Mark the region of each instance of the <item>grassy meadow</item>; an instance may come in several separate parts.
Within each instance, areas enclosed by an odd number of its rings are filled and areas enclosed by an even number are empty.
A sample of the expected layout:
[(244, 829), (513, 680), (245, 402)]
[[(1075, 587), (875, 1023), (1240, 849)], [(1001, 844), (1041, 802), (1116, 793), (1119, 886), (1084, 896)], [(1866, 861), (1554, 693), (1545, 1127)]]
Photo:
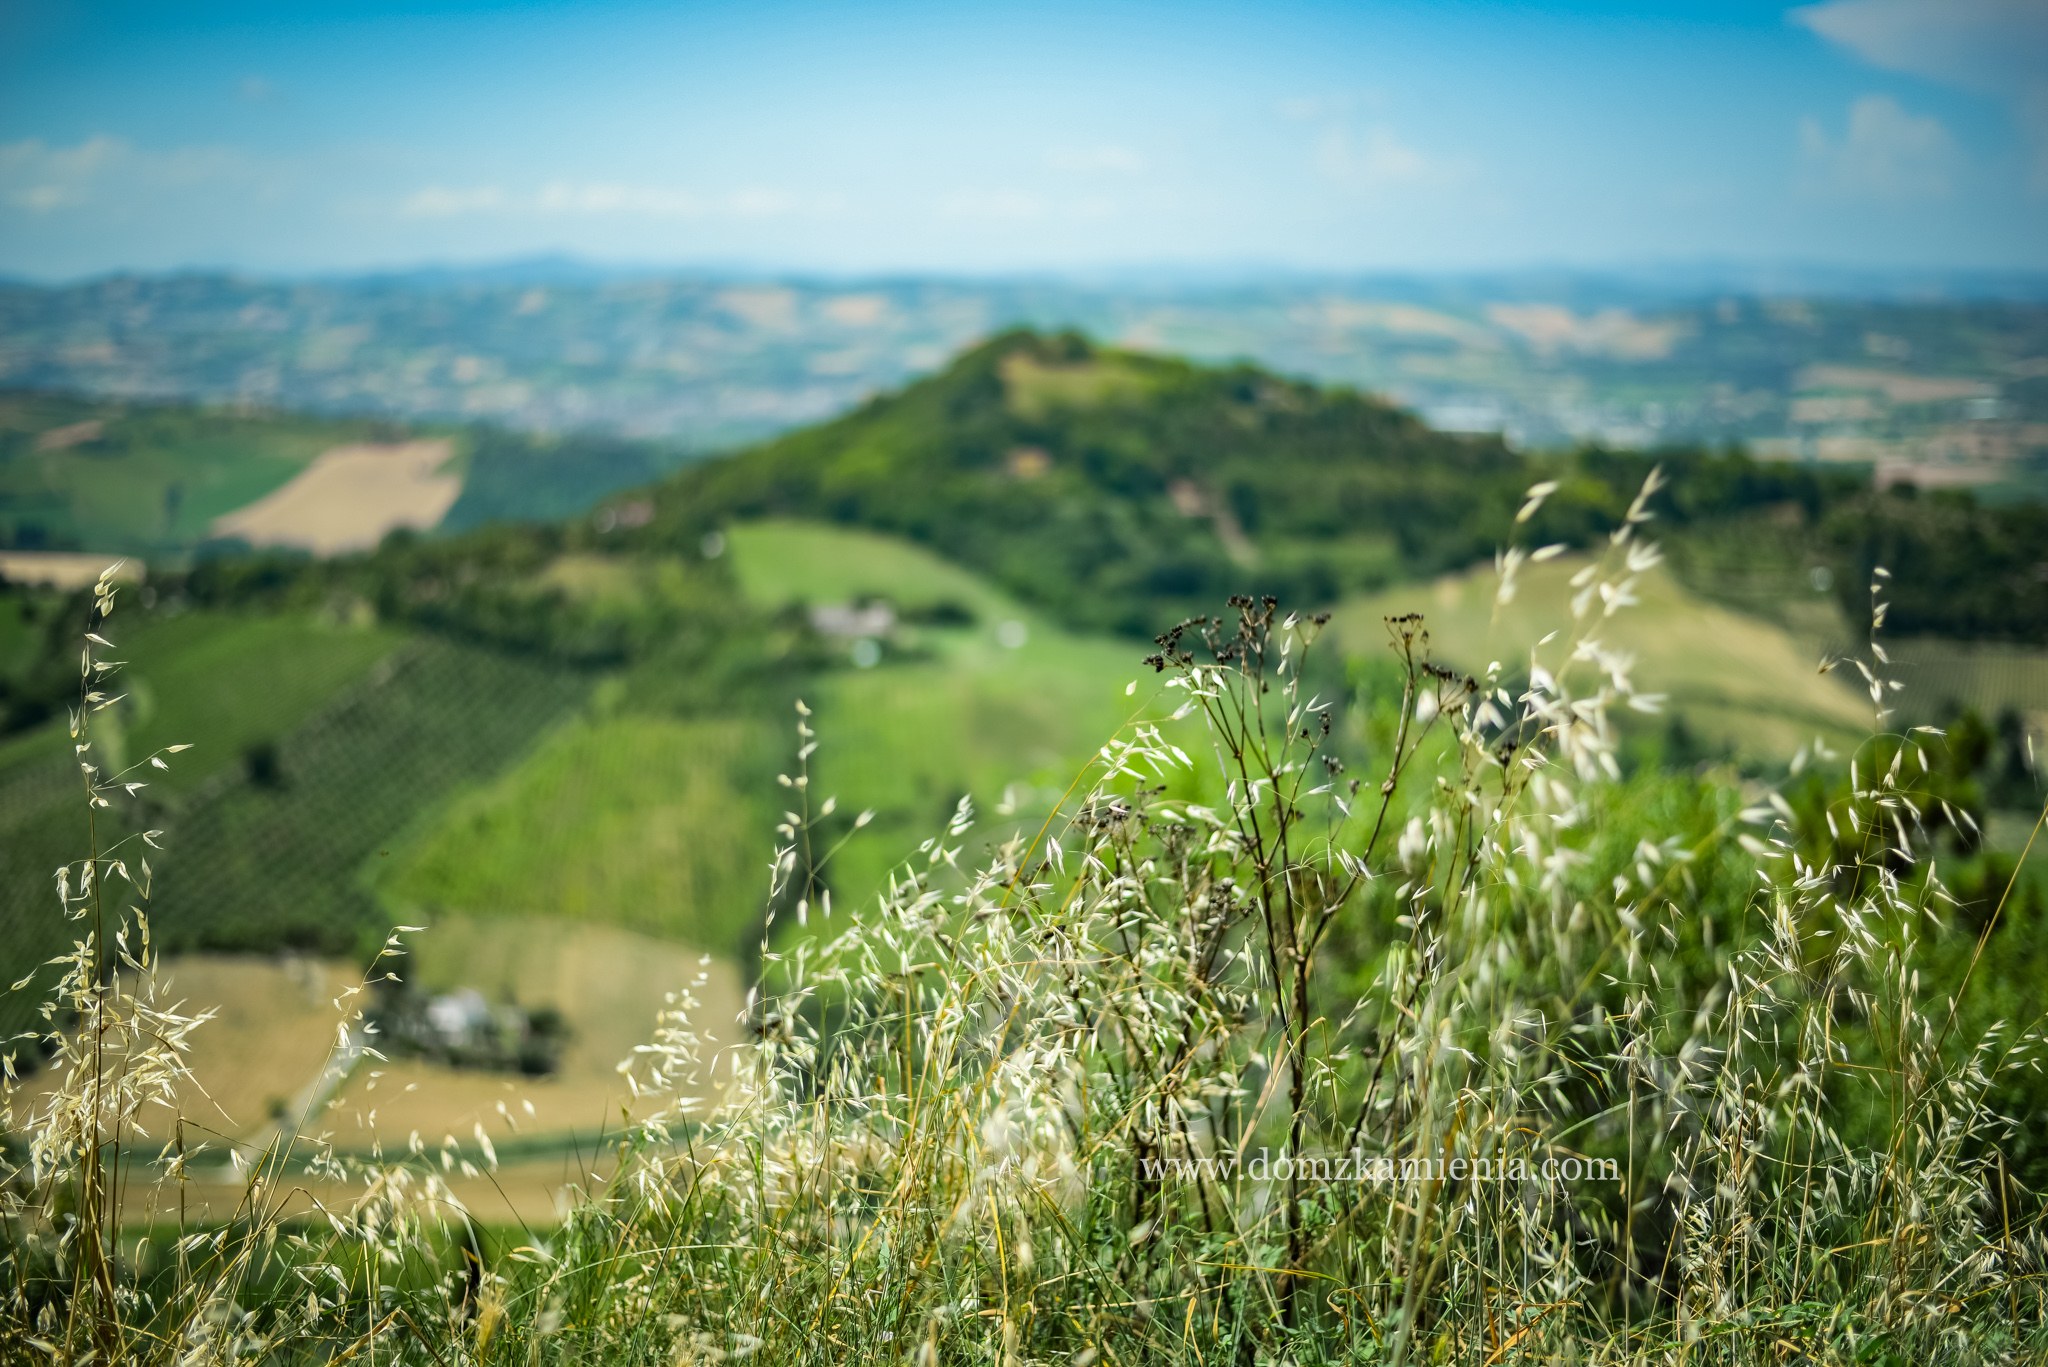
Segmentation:
[(727, 535), (742, 588), (763, 608), (883, 598), (913, 619), (945, 604), (966, 610), (960, 623), (910, 625), (872, 668), (835, 668), (805, 695), (821, 737), (814, 780), (850, 813), (871, 808), (876, 814), (871, 831), (837, 856), (830, 883), (840, 905), (858, 912), (879, 895), (895, 865), (953, 814), (961, 798), (970, 798), (997, 839), (1017, 828), (1034, 831), (1078, 782), (1098, 748), (1125, 729), (1138, 706), (1124, 688), (1145, 673), (1129, 642), (1067, 631), (974, 575), (900, 538), (823, 525), (774, 521), (736, 526)]
[(757, 927), (762, 842), (771, 823), (751, 780), (771, 758), (745, 752), (762, 744), (744, 721), (619, 714), (577, 717), (556, 727), (524, 760), (452, 800), (378, 869), (377, 892), (401, 919), (438, 924), (444, 911), (482, 918), (544, 918), (616, 925), (733, 956)]
[[(1696, 453), (1669, 468), (1598, 450), (1527, 461), (1493, 443), (1442, 436), (1366, 397), (1022, 335), (836, 421), (559, 518), (395, 538), (353, 555), (211, 555), (80, 593), (9, 586), (0, 597), (0, 962), (14, 1052), (0, 1187), (0, 1360), (336, 1363), (1148, 1363), (2026, 1364), (2048, 1351), (2040, 977), (2048, 944), (2037, 734), (2048, 661), (2015, 511), (1868, 501), (1833, 477)], [(1964, 595), (2001, 638), (1892, 631), (1886, 575), (1842, 587), (1849, 520), (1948, 575), (1958, 558), (1923, 537), (1957, 527), (2004, 557)], [(1723, 592), (1712, 575), (1797, 519), (1805, 528)], [(1933, 620), (1927, 592), (1898, 592), (1908, 623)]]

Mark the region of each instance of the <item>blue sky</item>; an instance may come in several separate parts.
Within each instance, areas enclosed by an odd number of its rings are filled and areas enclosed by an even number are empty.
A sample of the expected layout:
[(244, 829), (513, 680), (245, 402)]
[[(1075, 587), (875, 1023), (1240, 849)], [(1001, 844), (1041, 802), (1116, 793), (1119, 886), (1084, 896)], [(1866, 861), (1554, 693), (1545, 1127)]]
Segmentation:
[(1148, 267), (1418, 270), (1716, 262), (2048, 268), (2048, 0), (1833, 0), (1794, 9), (1782, 4), (1049, 4), (684, 5), (111, 4), (18, 0), (0, 8), (0, 273), (50, 278), (113, 270), (203, 266), (285, 273), (496, 260), (557, 250), (602, 261), (836, 272), (1078, 270)]

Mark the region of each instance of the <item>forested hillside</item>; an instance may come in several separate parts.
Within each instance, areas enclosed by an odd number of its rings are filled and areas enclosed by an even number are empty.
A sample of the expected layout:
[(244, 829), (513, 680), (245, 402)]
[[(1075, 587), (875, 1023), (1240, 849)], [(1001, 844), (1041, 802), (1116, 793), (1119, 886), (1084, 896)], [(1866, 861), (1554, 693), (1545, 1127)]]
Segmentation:
[[(1770, 575), (1773, 590), (1825, 578), (1852, 622), (1867, 619), (1870, 569), (1911, 565), (1892, 585), (1893, 627), (1904, 632), (2048, 640), (2048, 517), (2037, 503), (1983, 506), (1966, 494), (1871, 490), (1866, 472), (1684, 449), (1645, 456), (1590, 448), (1547, 456), (1519, 456), (1493, 438), (1445, 434), (1370, 396), (1285, 379), (1247, 365), (1218, 368), (1098, 346), (1079, 335), (1011, 332), (971, 350), (946, 370), (835, 420), (681, 472), (650, 495), (631, 498), (639, 544), (687, 545), (726, 521), (767, 515), (806, 516), (900, 533), (990, 575), (1006, 589), (1081, 624), (1145, 635), (1234, 591), (1273, 592), (1292, 602), (1317, 603), (1470, 565), (1508, 543), (1590, 545), (1619, 524), (1653, 460), (1664, 466), (1665, 488), (1651, 505), (1671, 530), (1731, 553), (1684, 557), (1705, 592), (1732, 593), (1736, 576)], [(1557, 486), (1525, 527), (1516, 520), (1526, 492), (1537, 481)]]

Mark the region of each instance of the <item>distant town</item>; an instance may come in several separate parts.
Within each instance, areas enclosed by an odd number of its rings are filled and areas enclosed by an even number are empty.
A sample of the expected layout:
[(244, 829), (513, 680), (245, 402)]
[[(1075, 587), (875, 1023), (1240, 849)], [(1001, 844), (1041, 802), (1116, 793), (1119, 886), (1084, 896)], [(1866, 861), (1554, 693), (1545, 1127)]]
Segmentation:
[[(1013, 325), (1076, 328), (1104, 341), (1214, 361), (1235, 359), (1391, 396), (1443, 430), (1499, 432), (1524, 449), (1592, 443), (1618, 448), (1741, 443), (1763, 457), (1868, 465), (1878, 482), (2036, 492), (2048, 487), (2048, 309), (2039, 299), (1751, 293), (1702, 285), (1661, 290), (1572, 279), (1285, 281), (1260, 285), (1110, 285), (1043, 280), (894, 279), (842, 282), (512, 270), (286, 282), (208, 275), (113, 277), (62, 286), (0, 285), (0, 386), (112, 396), (184, 398), (291, 410), (490, 422), (531, 432), (604, 431), (714, 450), (825, 418), (932, 370), (966, 342)], [(50, 442), (91, 436), (49, 432)]]

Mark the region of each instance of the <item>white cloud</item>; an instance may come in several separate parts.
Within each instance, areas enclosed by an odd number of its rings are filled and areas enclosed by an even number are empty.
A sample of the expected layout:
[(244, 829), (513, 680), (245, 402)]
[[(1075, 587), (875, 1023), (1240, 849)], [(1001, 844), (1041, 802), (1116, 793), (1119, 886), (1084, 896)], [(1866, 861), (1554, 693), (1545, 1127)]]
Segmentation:
[(260, 179), (260, 168), (235, 148), (187, 147), (160, 150), (139, 148), (121, 138), (100, 133), (69, 146), (52, 145), (35, 138), (0, 145), (0, 201), (39, 215), (77, 208), (132, 195), (138, 189), (185, 188), (226, 181), (252, 183)]
[(953, 192), (940, 200), (938, 208), (941, 218), (989, 221), (1018, 221), (1042, 218), (1046, 212), (1046, 206), (1038, 196), (1021, 190), (997, 188), (993, 189), (972, 189)]
[(1812, 117), (1801, 121), (1799, 135), (1807, 187), (1824, 192), (1893, 200), (1939, 197), (1950, 192), (1959, 161), (1958, 147), (1940, 120), (1910, 113), (1889, 95), (1873, 94), (1856, 99), (1850, 106), (1842, 135), (1838, 139)]
[(1328, 178), (1344, 183), (1371, 188), (1391, 185), (1436, 182), (1447, 178), (1447, 169), (1401, 139), (1391, 128), (1375, 125), (1356, 135), (1344, 128), (1326, 129), (1317, 147), (1317, 166)]
[(1363, 89), (1355, 91), (1289, 98), (1280, 102), (1276, 110), (1285, 120), (1321, 126), (1313, 147), (1314, 166), (1323, 178), (1339, 184), (1361, 189), (1445, 184), (1462, 178), (1462, 169), (1409, 143), (1386, 120), (1373, 121), (1373, 111), (1382, 110), (1388, 103), (1382, 91)]
[(398, 211), (403, 218), (443, 218), (473, 216), (532, 217), (627, 218), (659, 220), (764, 219), (794, 216), (829, 217), (844, 208), (837, 195), (806, 196), (771, 187), (744, 187), (725, 194), (707, 195), (676, 186), (650, 183), (552, 181), (530, 192), (516, 192), (497, 185), (453, 186), (428, 184), (400, 201)]
[(1132, 149), (1116, 145), (1056, 148), (1047, 153), (1046, 162), (1052, 170), (1071, 173), (1137, 174), (1144, 170), (1144, 159)]
[(0, 201), (38, 215), (84, 203), (100, 169), (126, 148), (120, 141), (101, 134), (71, 147), (53, 147), (35, 138), (0, 145)]
[(2031, 181), (2036, 192), (2048, 194), (2048, 4), (2041, 0), (1829, 0), (1791, 11), (1791, 19), (1876, 67), (1987, 94), (2007, 103), (2032, 152)]
[(405, 217), (439, 218), (494, 211), (503, 207), (506, 202), (505, 192), (497, 186), (451, 187), (432, 185), (416, 191), (401, 204), (400, 213)]
[(706, 208), (701, 197), (672, 186), (622, 183), (582, 183), (554, 182), (543, 187), (534, 201), (534, 208), (545, 214), (606, 216), (621, 215), (652, 218), (692, 218), (702, 216)]
[(1793, 10), (1790, 18), (1877, 67), (1972, 88), (2010, 95), (2048, 80), (2048, 5), (2038, 0), (1831, 0)]
[(844, 206), (839, 196), (829, 194), (808, 196), (772, 187), (756, 186), (741, 188), (724, 197), (712, 210), (738, 218), (768, 219), (802, 215), (816, 217), (828, 216), (838, 213)]
[(78, 202), (80, 198), (75, 190), (61, 185), (46, 183), (28, 186), (13, 193), (10, 198), (10, 202), (36, 213), (48, 212)]

